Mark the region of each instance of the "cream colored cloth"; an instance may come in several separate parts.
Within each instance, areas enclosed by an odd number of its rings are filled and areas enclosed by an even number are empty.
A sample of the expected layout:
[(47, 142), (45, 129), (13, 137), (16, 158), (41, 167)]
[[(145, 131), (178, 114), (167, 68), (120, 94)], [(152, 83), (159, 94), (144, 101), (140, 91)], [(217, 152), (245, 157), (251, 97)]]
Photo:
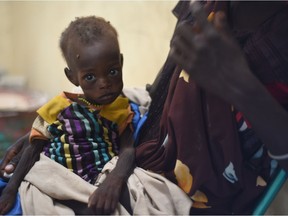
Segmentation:
[(138, 87), (126, 87), (128, 88), (123, 88), (123, 94), (130, 100), (135, 103), (139, 105), (139, 110), (142, 116), (143, 115), (148, 111), (151, 103), (151, 98), (148, 91), (144, 88)]
[[(53, 200), (53, 198), (61, 200), (76, 200), (81, 202), (88, 203), (88, 198), (97, 187), (88, 183), (61, 165), (53, 161), (41, 153), (40, 159), (32, 168), (26, 176), (19, 189), (21, 200), (21, 204), (24, 215), (75, 215), (73, 210)], [(130, 200), (134, 215), (157, 215), (161, 214), (178, 215), (188, 215), (192, 202), (190, 198), (180, 189), (176, 185), (169, 181), (161, 175), (146, 171), (140, 168), (135, 168), (127, 182), (130, 195)], [(116, 165), (118, 157), (114, 157), (110, 162), (106, 164), (96, 184), (101, 184), (107, 175)], [(117, 208), (113, 215), (127, 215), (129, 214), (121, 204), (118, 204)]]

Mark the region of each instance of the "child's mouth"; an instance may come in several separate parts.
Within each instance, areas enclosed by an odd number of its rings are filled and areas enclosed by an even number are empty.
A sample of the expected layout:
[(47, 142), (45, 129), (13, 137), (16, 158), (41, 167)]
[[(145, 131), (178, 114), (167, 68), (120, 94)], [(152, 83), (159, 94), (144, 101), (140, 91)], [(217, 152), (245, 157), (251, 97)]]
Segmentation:
[(113, 93), (108, 93), (110, 94), (106, 94), (100, 97), (99, 100), (103, 101), (104, 102), (108, 101), (112, 102), (115, 98), (115, 94)]

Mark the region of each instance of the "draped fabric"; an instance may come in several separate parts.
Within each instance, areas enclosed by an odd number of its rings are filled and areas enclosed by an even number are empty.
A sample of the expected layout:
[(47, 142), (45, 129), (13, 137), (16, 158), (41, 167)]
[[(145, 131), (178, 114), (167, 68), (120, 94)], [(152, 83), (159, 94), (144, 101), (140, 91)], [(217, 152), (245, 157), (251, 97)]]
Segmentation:
[[(118, 156), (113, 157), (104, 167), (95, 184), (95, 185), (88, 183), (62, 166), (46, 157), (41, 153), (40, 158), (25, 177), (20, 186), (19, 191), (21, 199), (21, 203), (24, 215), (75, 215), (72, 209), (61, 204), (58, 200), (75, 200), (83, 203), (87, 203), (90, 196), (105, 179), (117, 164)], [(188, 215), (191, 205), (191, 201), (181, 189), (161, 175), (136, 167), (127, 180), (127, 191), (130, 199), (125, 202), (131, 205), (132, 212), (128, 212), (128, 206), (121, 203), (121, 198), (117, 205), (115, 210), (112, 215)]]
[[(193, 201), (193, 207), (190, 213), (201, 214), (238, 214), (251, 213), (255, 203), (265, 189), (277, 162), (269, 158), (266, 150), (261, 141), (256, 135), (248, 122), (239, 111), (235, 110), (232, 105), (228, 104), (212, 94), (201, 89), (186, 72), (175, 66), (169, 57), (162, 69), (163, 77), (162, 88), (168, 88), (167, 94), (161, 97), (161, 102), (165, 96), (163, 110), (153, 111), (153, 104), (158, 103), (157, 94), (152, 100), (150, 112), (158, 113), (159, 124), (156, 117), (150, 116), (143, 128), (144, 137), (148, 127), (153, 128), (154, 136), (147, 137), (141, 139), (136, 150), (136, 159), (139, 166), (156, 172), (163, 173), (187, 193)], [(239, 32), (234, 32), (244, 51), (252, 71), (266, 86), (268, 90), (275, 89), (271, 94), (280, 100), (284, 107), (287, 102), (287, 67), (288, 9), (286, 5), (285, 7), (272, 16), (256, 30), (245, 35), (245, 41)], [(183, 20), (193, 22), (193, 18), (189, 10), (189, 1), (180, 1), (173, 11), (179, 22)], [(210, 2), (204, 6), (208, 10), (222, 10), (227, 12), (230, 5), (226, 2)], [(265, 61), (265, 68), (262, 66)]]

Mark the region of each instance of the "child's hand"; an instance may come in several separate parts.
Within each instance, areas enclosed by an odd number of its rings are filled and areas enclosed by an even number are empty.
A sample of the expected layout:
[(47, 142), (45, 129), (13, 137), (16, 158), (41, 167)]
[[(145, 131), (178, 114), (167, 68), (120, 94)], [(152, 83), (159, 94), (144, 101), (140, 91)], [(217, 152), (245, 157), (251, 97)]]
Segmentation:
[(110, 173), (104, 181), (93, 193), (89, 198), (88, 203), (88, 208), (92, 209), (92, 211), (96, 214), (105, 215), (112, 214), (116, 208), (117, 205), (119, 201), (121, 192), (123, 187), (123, 185), (125, 182), (123, 179), (119, 178), (111, 173)]

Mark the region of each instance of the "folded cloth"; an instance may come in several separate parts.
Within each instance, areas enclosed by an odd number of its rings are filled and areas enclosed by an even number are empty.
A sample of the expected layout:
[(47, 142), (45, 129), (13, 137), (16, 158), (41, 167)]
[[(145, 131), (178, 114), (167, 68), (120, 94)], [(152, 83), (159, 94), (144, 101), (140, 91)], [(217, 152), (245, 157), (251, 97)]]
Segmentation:
[(147, 92), (145, 88), (137, 87), (129, 87), (131, 88), (126, 87), (128, 88), (123, 88), (123, 94), (131, 101), (139, 105), (139, 109), (141, 113), (141, 115), (144, 115), (148, 110), (150, 106), (151, 102), (151, 98), (148, 91)]
[[(19, 189), (23, 214), (36, 215), (43, 215), (47, 214), (60, 215), (75, 215), (72, 209), (57, 202), (53, 199), (64, 200), (74, 200), (87, 203), (89, 197), (97, 187), (95, 186), (101, 184), (105, 179), (107, 174), (111, 172), (117, 163), (118, 157), (114, 157), (111, 161), (106, 164), (95, 185), (92, 185), (85, 181), (75, 174), (56, 162), (41, 154), (40, 159), (32, 168), (26, 176)], [(134, 215), (149, 215), (162, 214), (185, 215), (189, 214), (192, 203), (191, 199), (180, 189), (174, 184), (161, 175), (147, 171), (137, 167), (127, 181), (127, 185), (130, 197), (130, 202)], [(126, 209), (119, 203), (113, 215), (129, 215)]]

